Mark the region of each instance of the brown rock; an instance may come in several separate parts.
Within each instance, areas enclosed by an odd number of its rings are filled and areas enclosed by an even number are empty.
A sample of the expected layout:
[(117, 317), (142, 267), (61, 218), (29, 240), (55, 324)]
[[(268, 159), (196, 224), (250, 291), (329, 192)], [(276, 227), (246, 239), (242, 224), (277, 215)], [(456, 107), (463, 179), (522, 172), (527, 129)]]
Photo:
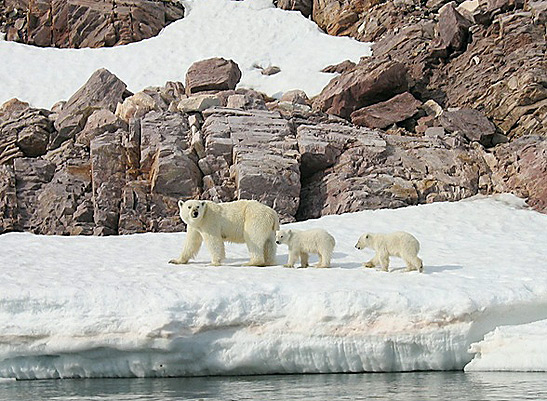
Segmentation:
[(352, 112), (360, 108), (382, 101), (386, 100), (397, 94), (405, 92), (409, 85), (406, 67), (402, 63), (388, 61), (373, 66), (371, 70), (366, 70), (363, 68), (358, 68), (354, 71), (335, 77), (323, 90), (314, 101), (314, 109), (346, 118), (348, 118)]
[(57, 120), (55, 122), (55, 127), (58, 131), (56, 136), (52, 138), (49, 148), (53, 149), (57, 147), (64, 141), (75, 136), (85, 125), (89, 116), (96, 110), (103, 108), (108, 110), (114, 112), (118, 103), (121, 103), (126, 89), (126, 85), (114, 75), (105, 69), (100, 69), (93, 73), (89, 79), (67, 102), (59, 113)]
[(469, 31), (469, 27), (471, 26), (471, 22), (461, 15), (456, 9), (453, 3), (449, 3), (441, 8), (439, 15), (439, 21), (437, 26), (440, 42), (439, 47), (446, 50), (449, 53), (464, 49), (467, 44)]
[(126, 122), (119, 118), (108, 109), (98, 109), (91, 114), (87, 120), (84, 129), (76, 136), (76, 142), (84, 145), (89, 146), (91, 140), (100, 135), (106, 132), (114, 132), (120, 129), (126, 131), (128, 130), (128, 126)]
[(346, 60), (342, 62), (334, 65), (330, 65), (322, 69), (321, 72), (328, 73), (344, 73), (349, 72), (355, 69), (356, 65), (357, 64), (349, 60)]
[(357, 125), (365, 126), (371, 128), (385, 129), (395, 123), (408, 119), (417, 113), (420, 106), (421, 102), (415, 99), (410, 93), (406, 92), (395, 96), (388, 101), (382, 102), (356, 110), (351, 115), (352, 122)]
[(241, 72), (236, 63), (231, 60), (226, 60), (222, 58), (213, 58), (196, 62), (190, 66), (186, 75), (186, 91), (187, 95), (202, 91), (235, 89), (235, 88), (241, 77)]

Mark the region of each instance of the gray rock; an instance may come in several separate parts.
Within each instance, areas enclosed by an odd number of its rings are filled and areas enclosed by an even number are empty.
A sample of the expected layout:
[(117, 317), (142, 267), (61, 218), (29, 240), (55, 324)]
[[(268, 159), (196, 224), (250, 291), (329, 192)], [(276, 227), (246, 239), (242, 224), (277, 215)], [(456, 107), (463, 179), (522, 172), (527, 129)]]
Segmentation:
[(0, 234), (14, 230), (17, 225), (17, 206), (16, 183), (13, 167), (6, 165), (0, 165)]
[(90, 143), (90, 155), (91, 165), (93, 202), (94, 208), (94, 234), (101, 235), (110, 235), (118, 233), (118, 224), (120, 212), (120, 201), (123, 188), (125, 184), (125, 170), (123, 150), (121, 142), (123, 131), (117, 131), (113, 133), (108, 132), (94, 138)]
[(204, 175), (204, 198), (221, 201), (237, 199), (256, 199), (274, 208), (279, 214), (283, 221), (293, 221), (298, 206), (300, 187), (300, 175), (296, 140), (288, 122), (275, 113), (254, 110), (246, 112), (229, 109), (216, 109), (205, 113), (205, 121), (202, 131), (205, 142), (206, 157), (200, 160), (199, 165)]

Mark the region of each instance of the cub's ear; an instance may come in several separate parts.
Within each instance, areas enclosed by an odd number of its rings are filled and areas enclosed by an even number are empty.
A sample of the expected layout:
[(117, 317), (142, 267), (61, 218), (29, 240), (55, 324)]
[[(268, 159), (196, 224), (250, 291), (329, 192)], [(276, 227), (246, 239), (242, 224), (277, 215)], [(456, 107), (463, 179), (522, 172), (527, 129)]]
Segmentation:
[(178, 204), (179, 208), (182, 208), (184, 204), (184, 201), (180, 200), (179, 199)]

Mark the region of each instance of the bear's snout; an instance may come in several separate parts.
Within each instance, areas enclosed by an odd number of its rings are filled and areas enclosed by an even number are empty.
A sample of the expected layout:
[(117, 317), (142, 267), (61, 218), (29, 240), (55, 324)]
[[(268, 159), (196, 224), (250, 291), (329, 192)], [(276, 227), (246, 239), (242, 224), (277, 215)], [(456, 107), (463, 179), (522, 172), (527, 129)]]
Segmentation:
[(356, 243), (355, 248), (356, 248), (360, 250), (362, 248), (357, 244)]
[(192, 215), (193, 218), (197, 218), (199, 214), (200, 213), (196, 210), (194, 210), (191, 215)]
[(280, 245), (282, 243), (280, 241), (276, 240), (276, 244)]

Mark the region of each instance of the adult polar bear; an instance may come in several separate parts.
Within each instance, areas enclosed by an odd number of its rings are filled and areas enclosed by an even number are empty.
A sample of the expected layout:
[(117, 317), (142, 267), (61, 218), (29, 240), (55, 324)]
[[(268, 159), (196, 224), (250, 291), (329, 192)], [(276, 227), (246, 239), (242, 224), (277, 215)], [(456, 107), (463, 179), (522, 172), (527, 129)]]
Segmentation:
[(276, 264), (275, 258), (276, 254), (275, 234), (279, 227), (279, 219), (277, 214), (272, 208), (253, 200), (241, 200), (223, 203), (216, 203), (209, 201), (190, 200), (178, 202), (180, 218), (187, 224), (187, 235), (180, 258), (171, 260), (170, 263), (179, 264), (185, 264), (198, 253), (203, 240), (211, 255), (211, 265), (220, 265), (225, 257), (225, 251), (224, 242), (246, 243), (250, 256), (249, 266), (263, 266)]

